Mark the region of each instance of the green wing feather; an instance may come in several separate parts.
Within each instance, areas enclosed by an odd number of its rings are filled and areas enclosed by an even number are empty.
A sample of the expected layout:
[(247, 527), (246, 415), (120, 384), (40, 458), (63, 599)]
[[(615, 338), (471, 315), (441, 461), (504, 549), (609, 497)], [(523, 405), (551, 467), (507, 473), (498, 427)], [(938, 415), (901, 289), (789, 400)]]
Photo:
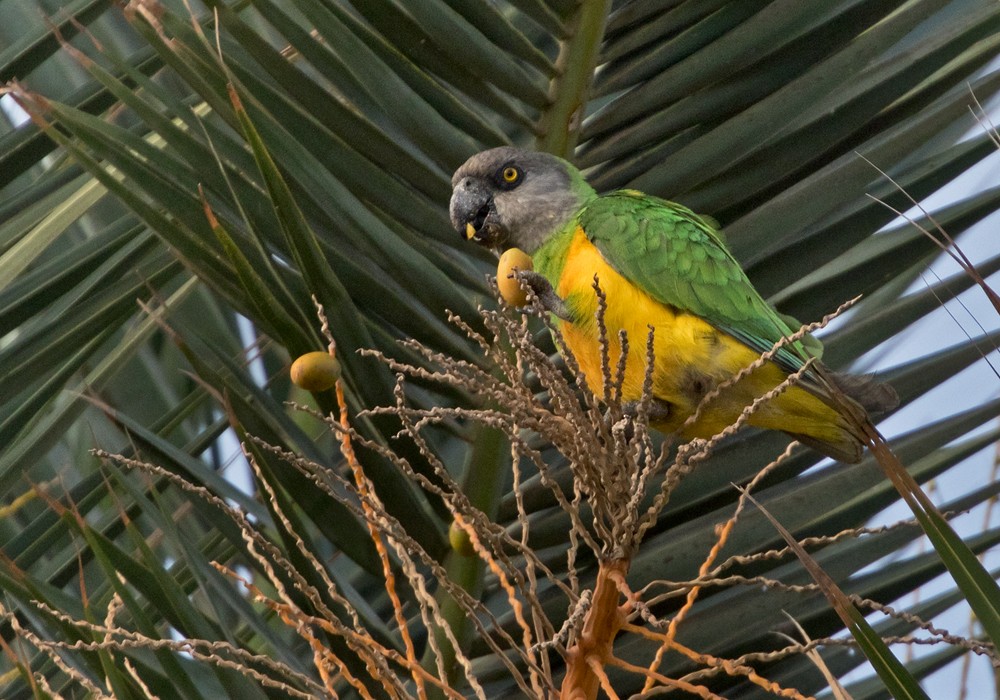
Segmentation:
[[(702, 318), (715, 327), (739, 340), (758, 352), (769, 351), (777, 341), (793, 332), (786, 321), (761, 297), (726, 247), (714, 222), (674, 203), (630, 190), (623, 190), (590, 200), (578, 219), (586, 234), (613, 268), (658, 301)], [(807, 342), (783, 347), (774, 360), (788, 373), (801, 368), (811, 348)]]

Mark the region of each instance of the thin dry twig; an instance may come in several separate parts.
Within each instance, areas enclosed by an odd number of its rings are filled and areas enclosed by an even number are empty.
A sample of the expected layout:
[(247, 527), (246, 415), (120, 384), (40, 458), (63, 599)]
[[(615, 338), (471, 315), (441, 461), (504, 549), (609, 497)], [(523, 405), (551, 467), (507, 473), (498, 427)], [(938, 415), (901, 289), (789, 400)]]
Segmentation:
[[(520, 316), (505, 308), (481, 311), (481, 326), (451, 319), (483, 351), (483, 362), (460, 360), (407, 340), (403, 344), (412, 362), (369, 351), (397, 375), (393, 404), (366, 411), (400, 420), (396, 440), (408, 440), (424, 462), (419, 471), (390, 444), (365, 435), (352, 424), (341, 383), (336, 386), (336, 415), (313, 414), (325, 421), (339, 441), (344, 469), (333, 469), (255, 437), (245, 436), (244, 451), (272, 513), (266, 527), (206, 489), (154, 465), (98, 451), (99, 458), (162, 478), (219, 509), (239, 527), (251, 561), (266, 587), (220, 564), (216, 566), (306, 642), (314, 656), (315, 678), (230, 644), (200, 640), (151, 639), (123, 627), (120, 597), (109, 600), (103, 626), (61, 617), (101, 640), (73, 645), (23, 637), (51, 657), (72, 650), (168, 649), (228, 668), (242, 669), (258, 682), (297, 697), (335, 697), (346, 689), (368, 698), (377, 686), (389, 697), (462, 696), (448, 678), (460, 672), (468, 689), (482, 700), (487, 696), (472, 663), (438, 606), (437, 592), (446, 591), (525, 696), (541, 698), (582, 691), (581, 698), (618, 697), (610, 672), (633, 675), (646, 698), (677, 689), (704, 698), (720, 697), (702, 683), (719, 676), (753, 684), (780, 697), (800, 698), (804, 695), (765, 678), (755, 666), (851, 641), (823, 638), (730, 659), (694, 650), (677, 641), (678, 632), (705, 590), (746, 585), (804, 596), (817, 594), (816, 584), (791, 584), (765, 576), (724, 575), (728, 569), (782, 558), (786, 548), (718, 560), (737, 526), (749, 492), (790, 457), (794, 444), (753, 476), (728, 518), (721, 522), (693, 580), (656, 580), (633, 590), (628, 583), (630, 563), (675, 489), (696, 466), (708, 460), (718, 442), (740, 429), (760, 406), (805, 377), (812, 381), (812, 361), (745, 408), (735, 423), (711, 439), (693, 441), (671, 452), (672, 442), (653, 440), (648, 423), (653, 394), (654, 328), (646, 337), (642, 399), (626, 407), (622, 401), (629, 337), (606, 331), (604, 293), (595, 279), (604, 386), (595, 396), (552, 320), (529, 291), (529, 308)], [(366, 527), (380, 561), (386, 613), (395, 623), (394, 646), (382, 642), (335, 583), (328, 566), (299, 534), (259, 461), (266, 456), (287, 462)], [(364, 469), (366, 452), (384, 460), (441, 503), (485, 569), (495, 595), (489, 606), (450, 579), (446, 568), (419, 545), (381, 501)], [(501, 431), (509, 440), (514, 467), (514, 505), (518, 528), (504, 529), (474, 507), (427, 437), (428, 428), (460, 429), (460, 421), (474, 421)], [(533, 471), (568, 524), (570, 546), (559, 563), (533, 549), (532, 508), (524, 497)], [(951, 644), (995, 658), (991, 645), (958, 637), (911, 614), (854, 595), (853, 604), (903, 621), (923, 634), (890, 638), (900, 644)], [(422, 406), (408, 397), (409, 381), (442, 383), (470, 400), (467, 406)], [(829, 321), (835, 313), (791, 335), (708, 395), (692, 417), (695, 421), (720, 392), (765, 364), (782, 348)], [(802, 539), (804, 545), (820, 547), (913, 524), (908, 521), (881, 528), (852, 528), (833, 535)], [(643, 666), (614, 654), (619, 634), (644, 641), (653, 660)], [(556, 362), (534, 342), (538, 325), (550, 332), (564, 359)], [(352, 664), (332, 651), (327, 639), (341, 639), (360, 664)], [(316, 309), (330, 354), (337, 348), (322, 307)], [(684, 598), (674, 613), (661, 619), (653, 608), (675, 598)], [(660, 670), (668, 654), (684, 663), (682, 674)], [(579, 564), (591, 556), (598, 562), (596, 580)], [(445, 642), (453, 647), (456, 669), (446, 667)], [(309, 570), (308, 577), (291, 563), (288, 547)], [(283, 532), (285, 546), (276, 545), (267, 529)], [(131, 665), (124, 666), (138, 688), (145, 685)], [(556, 597), (565, 614), (550, 620)], [(423, 663), (417, 639), (426, 637)], [(561, 690), (555, 679), (566, 668)], [(501, 625), (500, 607), (510, 623)]]

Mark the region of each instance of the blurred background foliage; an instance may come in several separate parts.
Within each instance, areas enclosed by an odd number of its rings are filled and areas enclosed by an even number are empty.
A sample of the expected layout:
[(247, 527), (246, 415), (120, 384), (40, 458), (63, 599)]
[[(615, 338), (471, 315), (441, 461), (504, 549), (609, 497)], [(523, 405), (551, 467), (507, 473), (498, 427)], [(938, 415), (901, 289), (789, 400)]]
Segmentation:
[[(996, 331), (939, 324), (928, 343), (911, 340), (922, 319), (973, 285), (957, 268), (939, 268), (936, 242), (892, 212), (947, 189), (951, 194), (932, 219), (961, 242), (1000, 207), (1000, 188), (968, 177), (987, 168), (998, 147), (969, 110), (992, 104), (999, 85), (1000, 5), (989, 0), (859, 2), (855, 0), (602, 0), (259, 0), (205, 3), (8, 0), (0, 5), (0, 74), (11, 92), (2, 100), (10, 121), (0, 140), (0, 477), (3, 606), (41, 638), (72, 641), (87, 635), (32, 602), (98, 621), (115, 591), (125, 599), (125, 617), (146, 635), (224, 640), (315, 675), (305, 643), (209, 565), (220, 560), (254, 573), (238, 529), (223, 513), (166, 481), (97, 461), (93, 446), (143, 457), (245, 508), (281, 548), (290, 541), (249, 475), (235, 437), (248, 433), (341, 470), (336, 442), (318, 421), (283, 405), (290, 398), (331, 410), (331, 395), (306, 396), (286, 379), (290, 358), (324, 347), (310, 296), (315, 294), (330, 314), (351, 411), (393, 403), (394, 377), (361, 347), (406, 357), (400, 337), (475, 363), (481, 352), (446, 320), (446, 309), (474, 321), (477, 303), (492, 304), (484, 279), (496, 263), (451, 231), (446, 212), (452, 170), (477, 150), (507, 143), (547, 149), (573, 159), (601, 191), (629, 185), (717, 217), (754, 283), (783, 312), (809, 322), (860, 293), (866, 297), (825, 336), (825, 362), (838, 369), (879, 370), (903, 398), (892, 444), (920, 482), (951, 483), (939, 507), (964, 516), (974, 551), (993, 551), (1000, 531), (989, 509), (998, 487), (981, 467), (998, 434), (995, 374), (969, 385), (961, 373), (995, 348)], [(784, 436), (744, 431), (680, 486), (633, 566), (634, 581), (692, 578), (744, 482), (785, 447)], [(399, 645), (374, 549), (359, 519), (288, 465), (268, 459), (262, 474), (298, 532), (385, 640)], [(769, 478), (757, 496), (800, 539), (901, 517), (895, 493), (871, 464), (831, 464), (805, 449)], [(948, 609), (966, 634), (962, 597), (948, 581), (924, 589), (943, 569), (912, 526), (820, 546), (813, 555), (846, 590), (933, 619)], [(841, 624), (820, 596), (768, 597), (754, 587), (705, 591), (679, 634), (686, 645), (721, 656), (775, 647), (788, 610), (814, 638), (836, 633)], [(147, 693), (122, 665), (128, 657), (151, 694), (189, 698), (281, 696), (248, 677), (174, 652), (136, 649), (127, 653), (64, 651), (65, 664), (126, 698)], [(431, 444), (481, 509), (515, 529), (508, 447), (473, 425), (436, 430)], [(428, 551), (445, 561), (449, 520), (441, 507), (379, 457), (359, 455), (387, 506)], [(38, 696), (31, 672), (44, 674), (55, 691), (77, 698), (85, 691), (36, 646), (19, 639), (7, 619), (0, 679), (4, 699)], [(566, 547), (567, 525), (549, 490), (531, 479), (523, 486), (535, 548), (556, 555)], [(944, 671), (958, 688), (968, 648), (941, 642), (909, 663), (918, 678)], [(805, 693), (822, 693), (828, 683), (806, 657), (794, 657), (767, 668), (767, 674)], [(748, 513), (727, 546), (727, 555), (768, 549), (781, 539), (758, 513)], [(231, 82), (286, 188), (258, 168), (228, 90)], [(495, 697), (515, 697), (519, 691), (473, 638), (469, 651)], [(797, 582), (805, 575), (796, 562), (778, 560), (744, 573)], [(410, 394), (419, 405), (459, 404), (467, 397), (428, 385)], [(860, 655), (836, 646), (823, 654), (838, 677), (863, 664)], [(748, 699), (765, 692), (724, 676), (710, 681), (715, 692)], [(389, 441), (398, 426), (383, 416), (356, 424), (371, 439)], [(495, 581), (473, 570), (469, 585), (490, 607), (499, 595)], [(880, 616), (872, 623), (884, 635), (910, 635), (914, 623)], [(849, 688), (855, 699), (884, 693), (860, 671)], [(994, 243), (976, 260), (984, 277), (1000, 264)], [(986, 658), (974, 657), (979, 682), (990, 675)], [(423, 458), (401, 443), (395, 447), (425, 470)], [(934, 229), (925, 212), (912, 211), (917, 224)]]

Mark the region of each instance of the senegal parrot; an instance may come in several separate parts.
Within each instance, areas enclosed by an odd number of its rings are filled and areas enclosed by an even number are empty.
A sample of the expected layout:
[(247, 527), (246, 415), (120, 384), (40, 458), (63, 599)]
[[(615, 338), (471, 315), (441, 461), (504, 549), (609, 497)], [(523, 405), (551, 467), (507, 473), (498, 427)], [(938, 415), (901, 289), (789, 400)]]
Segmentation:
[[(679, 432), (681, 439), (710, 438), (736, 421), (744, 409), (818, 354), (819, 343), (811, 338), (781, 348), (773, 359), (709, 400), (696, 420), (688, 422), (705, 396), (794, 332), (788, 321), (760, 296), (726, 246), (714, 222), (672, 202), (627, 189), (599, 196), (574, 166), (556, 156), (501, 146), (473, 156), (453, 174), (450, 220), (463, 237), (500, 252), (516, 246), (532, 257), (534, 270), (524, 276), (549, 311), (593, 392), (603, 397), (603, 377), (596, 316), (595, 275), (608, 303), (604, 319), (610, 341), (611, 367), (615, 366), (621, 352), (617, 334), (624, 329), (629, 339), (622, 398), (625, 403), (640, 401), (646, 370), (646, 344), (650, 326), (654, 329), (651, 424), (665, 433)], [(899, 403), (892, 388), (869, 378), (831, 373), (814, 361), (797, 384), (759, 406), (747, 421), (754, 427), (783, 431), (834, 459), (855, 463), (861, 459), (865, 440), (855, 422), (844, 416), (886, 411)], [(831, 384), (848, 397), (839, 406), (831, 395)]]

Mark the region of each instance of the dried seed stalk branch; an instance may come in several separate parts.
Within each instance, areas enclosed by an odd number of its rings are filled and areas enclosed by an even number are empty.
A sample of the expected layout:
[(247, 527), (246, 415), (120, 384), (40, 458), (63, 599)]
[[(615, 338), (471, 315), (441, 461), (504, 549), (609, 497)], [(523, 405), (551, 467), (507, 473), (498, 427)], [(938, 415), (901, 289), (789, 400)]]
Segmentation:
[[(395, 439), (411, 442), (431, 471), (418, 471), (389, 444), (367, 437), (352, 426), (341, 383), (336, 384), (337, 415), (322, 416), (339, 440), (348, 475), (248, 435), (243, 448), (271, 510), (273, 522), (311, 572), (297, 571), (287, 552), (265, 536), (265, 527), (211, 492), (159, 467), (97, 451), (101, 458), (163, 478), (220, 509), (238, 525), (250, 559), (273, 591), (216, 564), (307, 643), (313, 654), (316, 679), (225, 642), (151, 639), (115, 623), (122, 601), (112, 597), (103, 625), (59, 617), (100, 637), (100, 641), (72, 645), (23, 636), (59, 664), (59, 650), (173, 649), (221, 666), (240, 669), (260, 683), (296, 697), (334, 697), (346, 690), (374, 698), (373, 685), (392, 698), (426, 697), (431, 690), (452, 698), (463, 697), (450, 681), (437, 629), (452, 647), (467, 689), (482, 700), (487, 697), (473, 664), (443, 616), (433, 589), (444, 589), (466, 615), (481, 640), (527, 697), (618, 698), (611, 671), (628, 673), (646, 684), (638, 698), (679, 690), (704, 698), (720, 697), (700, 683), (719, 675), (749, 682), (780, 697), (804, 697), (760, 675), (754, 666), (848, 641), (821, 639), (729, 659), (697, 651), (677, 641), (678, 631), (705, 589), (752, 585), (786, 593), (815, 595), (816, 585), (793, 585), (764, 576), (722, 575), (728, 568), (779, 559), (784, 549), (718, 560), (744, 508), (742, 494), (731, 516), (717, 526), (715, 538), (692, 581), (657, 580), (633, 591), (628, 581), (633, 556), (683, 478), (710, 456), (718, 442), (738, 430), (760, 406), (799, 380), (811, 363), (746, 408), (735, 423), (709, 440), (695, 440), (671, 452), (671, 441), (653, 440), (648, 424), (653, 388), (654, 330), (646, 336), (642, 398), (628, 407), (621, 402), (630, 340), (626, 334), (610, 334), (604, 320), (608, 302), (595, 278), (603, 387), (595, 397), (560, 333), (529, 289), (529, 310), (521, 316), (506, 308), (481, 311), (481, 331), (455, 316), (450, 319), (483, 351), (483, 363), (460, 360), (410, 341), (403, 342), (414, 363), (370, 351), (398, 375), (393, 404), (366, 412), (396, 417), (401, 425)], [(387, 612), (396, 625), (396, 647), (378, 641), (309, 543), (298, 532), (258, 462), (263, 450), (285, 461), (366, 526), (380, 560)], [(437, 496), (486, 569), (495, 594), (489, 607), (449, 578), (446, 569), (414, 540), (381, 501), (355, 449), (385, 459), (421, 488)], [(436, 426), (460, 427), (459, 421), (474, 421), (501, 431), (508, 438), (514, 465), (514, 502), (519, 528), (505, 529), (474, 507), (425, 433)], [(531, 506), (524, 497), (531, 470), (569, 522), (569, 548), (559, 563), (534, 549)], [(894, 617), (928, 633), (931, 638), (893, 637), (903, 644), (948, 643), (995, 657), (991, 646), (956, 636), (913, 615), (855, 596), (854, 604)], [(414, 405), (406, 393), (409, 380), (442, 384), (480, 407)], [(819, 322), (802, 328), (705, 396), (691, 422), (725, 389), (767, 363), (781, 348), (822, 326), (855, 300)], [(645, 641), (653, 661), (644, 666), (615, 656), (615, 640), (621, 635)], [(802, 541), (818, 547), (889, 528), (856, 528)], [(556, 362), (534, 342), (538, 324), (549, 331), (564, 360)], [(753, 477), (744, 493), (748, 493), (791, 454), (791, 447)], [(680, 596), (686, 599), (673, 615), (660, 620), (653, 608)], [(340, 638), (361, 665), (336, 656), (326, 640)], [(668, 653), (682, 660), (683, 674), (660, 670)], [(577, 568), (589, 551), (597, 561), (596, 578)], [(316, 306), (332, 354), (337, 347), (322, 309)], [(107, 697), (90, 679), (70, 676), (97, 697)], [(555, 598), (565, 605), (565, 622), (549, 618)], [(418, 640), (425, 638), (430, 662), (420, 663)], [(566, 664), (561, 687), (555, 681), (560, 662)], [(139, 688), (145, 685), (133, 668), (126, 667)], [(561, 468), (573, 476), (568, 487)]]
[[(222, 641), (157, 639), (119, 627), (106, 627), (84, 620), (76, 619), (39, 601), (34, 601), (35, 606), (55, 618), (84, 630), (106, 636), (103, 642), (88, 642), (44, 641), (52, 649), (97, 651), (102, 650), (121, 651), (129, 649), (168, 649), (189, 654), (196, 659), (242, 672), (253, 677), (263, 685), (281, 690), (294, 697), (309, 698), (325, 690), (310, 679), (265, 655), (256, 655)], [(256, 670), (256, 665), (284, 675), (294, 675), (307, 686), (311, 688), (312, 693), (305, 693), (295, 687)], [(92, 688), (73, 675), (69, 676), (93, 692)], [(0, 614), (7, 618), (17, 618), (4, 609)], [(22, 636), (30, 641), (33, 637), (29, 634)]]
[[(713, 668), (732, 676), (741, 676), (769, 692), (782, 697), (792, 698), (796, 700), (807, 700), (804, 696), (795, 689), (783, 688), (778, 684), (759, 675), (754, 668), (732, 660), (698, 652), (678, 642), (667, 633), (659, 633), (644, 627), (627, 623), (623, 626), (624, 630), (661, 642), (662, 646), (679, 653), (691, 660), (702, 665)], [(650, 668), (649, 673), (655, 673)], [(644, 688), (645, 693), (650, 688)]]
[[(631, 558), (682, 478), (708, 457), (717, 443), (741, 428), (757, 409), (796, 382), (811, 369), (811, 362), (746, 408), (735, 424), (710, 440), (698, 440), (682, 447), (671, 461), (668, 442), (657, 449), (648, 429), (648, 409), (652, 399), (653, 329), (647, 336), (643, 398), (629, 411), (621, 402), (630, 339), (623, 332), (612, 339), (603, 320), (608, 305), (598, 280), (594, 283), (603, 384), (598, 402), (560, 334), (528, 288), (529, 312), (517, 318), (502, 306), (499, 311), (481, 310), (483, 332), (457, 318), (450, 319), (481, 348), (486, 362), (482, 365), (454, 359), (408, 340), (404, 346), (428, 362), (427, 368), (372, 352), (397, 373), (396, 403), (371, 412), (399, 417), (404, 427), (396, 436), (409, 438), (432, 464), (441, 487), (405, 468), (406, 473), (442, 498), (505, 593), (526, 645), (540, 651), (555, 650), (563, 654), (568, 667), (561, 694), (581, 692), (580, 698), (595, 697), (599, 689), (611, 693), (603, 666), (612, 663), (623, 669), (630, 665), (613, 657), (611, 643), (628, 618), (639, 612), (648, 622), (659, 623), (625, 583)], [(599, 565), (593, 594), (580, 598), (574, 544), (566, 563), (571, 586), (567, 594), (568, 621), (556, 633), (535, 597), (533, 570), (539, 559), (530, 551), (529, 518), (519, 492), (514, 499), (521, 526), (519, 541), (502, 536), (464, 500), (447, 471), (428, 446), (420, 432), (460, 416), (503, 431), (510, 440), (515, 460), (515, 488), (521, 486), (521, 459), (533, 466), (569, 519), (573, 542), (581, 542), (595, 554)], [(696, 601), (701, 585), (713, 585), (710, 573), (742, 509), (739, 505), (735, 514), (719, 528), (717, 540), (701, 566), (698, 579), (685, 585), (687, 603), (667, 626), (655, 661), (641, 673), (652, 683), (661, 683), (658, 658), (674, 643), (677, 628)], [(405, 379), (440, 382), (467, 395), (486, 408), (420, 407), (406, 403)], [(772, 349), (705, 397), (699, 412), (725, 390), (771, 360), (780, 349), (823, 326), (857, 300), (852, 300), (829, 316), (779, 341)], [(533, 447), (532, 433), (561, 454), (572, 470), (572, 499), (562, 490), (544, 451)], [(533, 315), (549, 330), (565, 361), (565, 370), (537, 347), (529, 321)], [(690, 656), (702, 663), (714, 664), (795, 698), (749, 669), (709, 656)], [(663, 474), (659, 489), (646, 511), (639, 510), (656, 476)], [(754, 478), (755, 485), (788, 457), (791, 448)], [(364, 445), (394, 460), (384, 445)], [(531, 562), (524, 578), (515, 561)], [(532, 611), (532, 620), (525, 614), (522, 599)], [(538, 566), (550, 579), (553, 572)], [(538, 662), (547, 668), (547, 655)], [(544, 630), (548, 640), (535, 636)]]
[[(740, 495), (735, 511), (725, 523), (717, 527), (717, 539), (699, 569), (699, 577), (705, 576), (712, 566), (726, 543), (739, 517), (746, 505), (746, 495), (772, 471), (790, 456), (794, 446), (794, 442), (776, 459), (759, 471)], [(701, 591), (701, 586), (695, 585), (689, 590), (685, 603), (671, 620), (667, 630), (665, 644), (661, 646), (649, 667), (651, 674), (657, 670), (664, 654), (675, 639), (679, 626), (687, 614), (693, 607)], [(651, 686), (652, 675), (647, 680), (644, 690), (649, 690)]]
[(16, 614), (8, 610), (0, 602), (0, 616), (8, 622), (17, 637), (25, 640), (41, 651), (65, 674), (71, 679), (85, 688), (91, 696), (100, 700), (113, 700), (113, 698), (96, 685), (92, 680), (65, 661), (59, 653), (59, 650), (67, 647), (62, 643), (43, 639), (37, 635), (33, 631), (22, 626)]
[[(458, 605), (463, 608), (484, 641), (519, 684), (523, 682), (520, 675), (521, 671), (504, 651), (520, 651), (520, 645), (502, 627), (492, 613), (480, 602), (450, 580), (444, 568), (407, 534), (403, 526), (388, 513), (378, 513), (378, 526), (393, 546), (397, 554), (404, 559), (409, 555), (416, 556), (440, 586), (444, 586)], [(302, 472), (329, 495), (337, 499), (357, 517), (362, 520), (366, 515), (359, 502), (360, 496), (352, 490), (354, 486), (332, 471), (318, 464), (258, 440), (250, 438), (256, 443), (280, 456)], [(378, 505), (369, 497), (370, 514), (378, 512)], [(467, 671), (471, 668), (468, 660), (461, 655), (458, 660)], [(447, 626), (442, 626), (451, 643), (457, 645)], [(435, 602), (429, 601), (436, 619), (440, 618)], [(331, 486), (331, 480), (344, 488), (339, 491)], [(494, 634), (503, 641), (503, 647), (493, 639)], [(526, 693), (529, 687), (523, 684), (522, 688)], [(476, 687), (472, 678), (469, 685)]]
[[(808, 537), (801, 539), (800, 544), (804, 547), (826, 546), (847, 539), (856, 539), (866, 536), (885, 534), (903, 528), (919, 528), (916, 519), (910, 518), (886, 525), (873, 527), (848, 528), (833, 535)], [(711, 578), (719, 575), (728, 568), (756, 563), (761, 561), (782, 559), (792, 554), (791, 549), (786, 546), (749, 555), (735, 555), (728, 558), (708, 574)]]
[[(339, 624), (339, 632), (351, 648), (372, 667), (373, 678), (388, 672), (382, 655), (364, 654), (367, 648), (363, 638), (359, 641), (351, 628), (339, 622), (337, 615), (325, 605), (318, 591), (313, 588), (280, 549), (264, 536), (242, 511), (233, 507), (204, 487), (193, 484), (182, 477), (155, 465), (94, 449), (93, 454), (102, 459), (167, 479), (180, 488), (205, 500), (221, 510), (236, 523), (250, 555), (277, 591), (283, 603), (293, 609), (299, 610), (285, 583), (286, 577), (291, 580), (296, 590), (303, 594), (324, 617)], [(286, 679), (296, 683), (307, 679), (309, 687), (316, 687), (312, 680), (289, 669), (285, 673)], [(351, 605), (347, 600), (339, 597), (334, 589), (327, 592), (335, 601), (344, 606)], [(190, 643), (201, 645), (216, 643), (205, 640), (186, 640)], [(204, 660), (225, 665), (222, 661), (212, 657)], [(328, 694), (323, 686), (317, 686), (323, 690), (319, 693), (324, 697)], [(302, 618), (309, 617), (300, 611)], [(223, 572), (230, 573), (226, 568), (222, 567)]]

